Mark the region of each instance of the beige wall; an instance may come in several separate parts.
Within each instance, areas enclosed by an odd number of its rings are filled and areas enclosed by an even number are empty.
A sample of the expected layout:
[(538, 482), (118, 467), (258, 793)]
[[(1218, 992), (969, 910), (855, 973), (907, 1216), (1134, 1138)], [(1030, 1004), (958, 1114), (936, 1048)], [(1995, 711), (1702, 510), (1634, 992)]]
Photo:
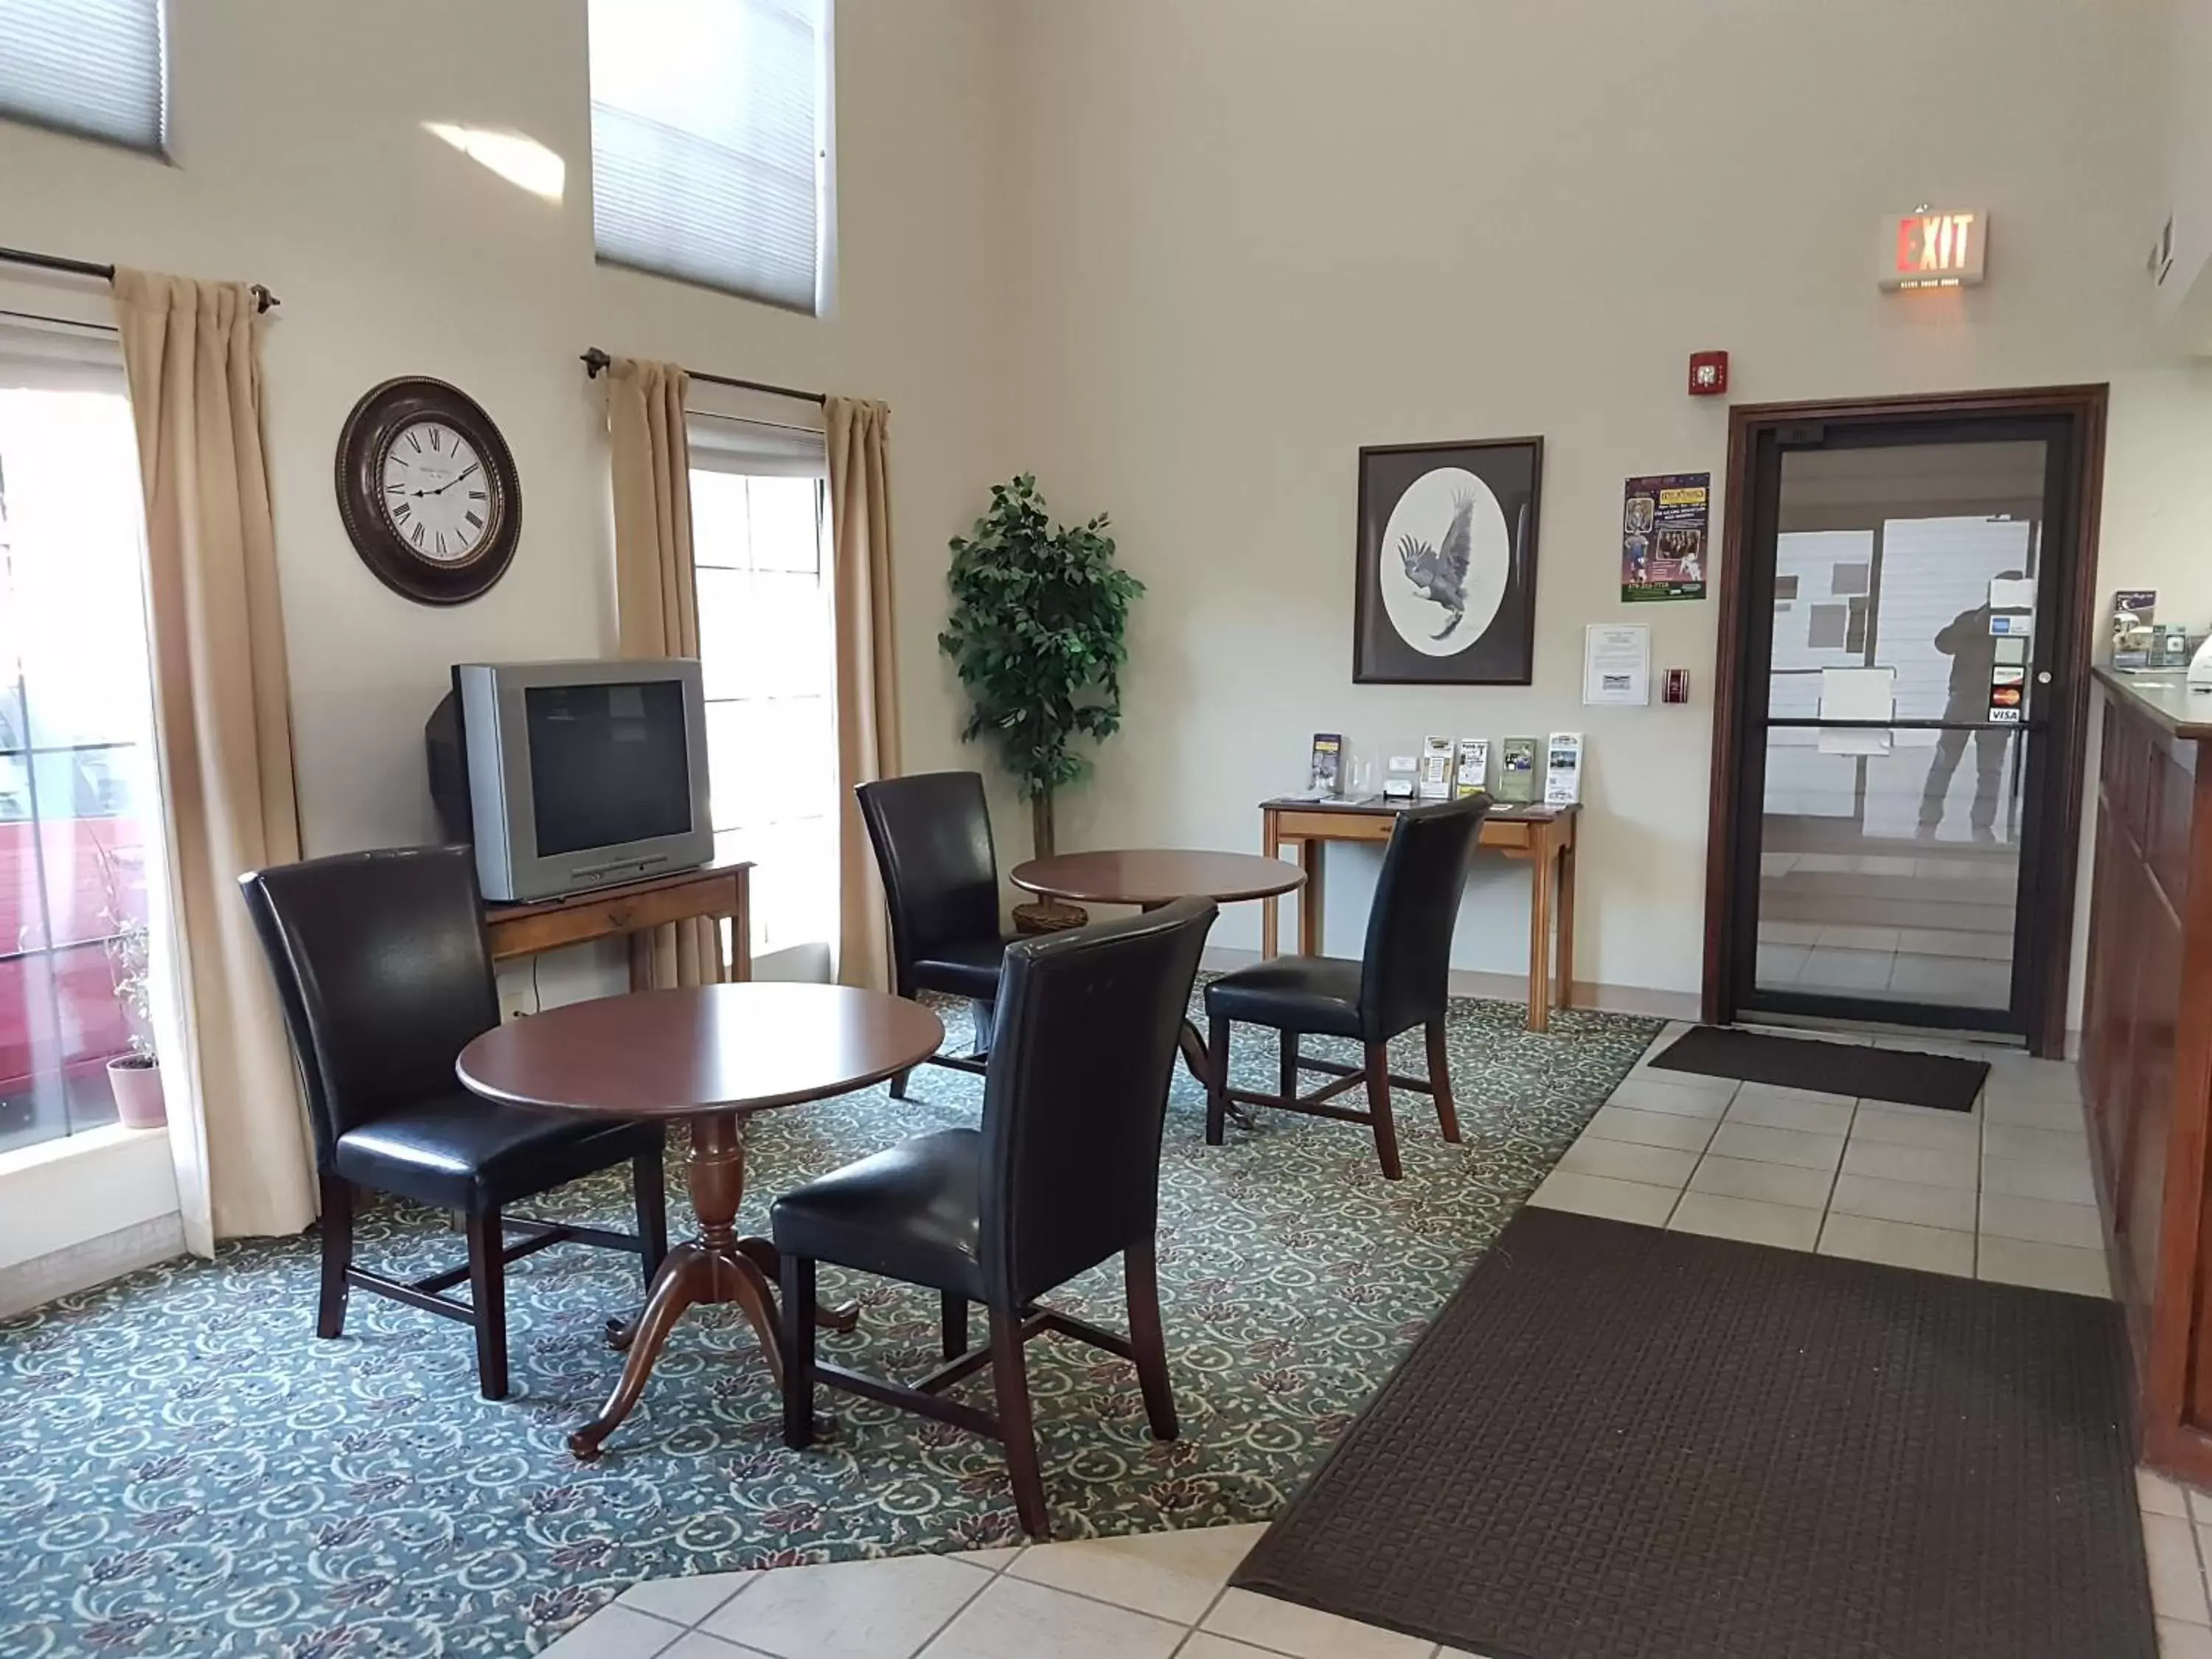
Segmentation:
[[(2212, 613), (2212, 563), (2197, 556), (2196, 485), (2212, 440), (2212, 383), (2154, 335), (2140, 259), (2171, 191), (2159, 100), (2161, 16), (2148, 0), (1860, 0), (1848, 6), (1717, 0), (1514, 6), (1458, 0), (841, 0), (838, 75), (841, 293), (836, 318), (819, 323), (592, 264), (583, 0), (196, 1), (173, 9), (176, 167), (0, 125), (0, 221), (15, 243), (272, 284), (287, 301), (268, 335), (272, 440), (307, 836), (314, 852), (411, 840), (429, 832), (417, 733), (453, 659), (596, 653), (612, 640), (599, 400), (573, 360), (586, 343), (886, 398), (895, 405), (903, 702), (911, 765), (959, 764), (957, 689), (934, 653), (945, 535), (966, 524), (992, 478), (1030, 466), (1066, 515), (1111, 509), (1127, 562), (1152, 586), (1135, 623), (1127, 730), (1063, 813), (1067, 842), (1252, 845), (1257, 799), (1297, 780), (1314, 729), (1397, 747), (1431, 730), (1499, 735), (1580, 726), (1591, 741), (1582, 971), (1604, 982), (1685, 993), (1697, 985), (1715, 607), (1648, 606), (1658, 664), (1692, 670), (1691, 708), (1585, 713), (1577, 695), (1581, 628), (1618, 615), (1613, 520), (1626, 472), (1722, 466), (1725, 409), (1681, 395), (1686, 353), (1724, 345), (1746, 400), (2098, 379), (2115, 385), (2103, 586), (2155, 585), (2194, 618)], [(1433, 692), (1349, 684), (1353, 453), (1360, 443), (1534, 432), (1547, 438), (1535, 685)], [(369, 384), (401, 372), (448, 377), (486, 403), (514, 445), (526, 481), (526, 537), (514, 570), (486, 599), (451, 611), (409, 605), (374, 582), (344, 542), (328, 479), (337, 426)], [(1988, 207), (1997, 225), (1987, 288), (1929, 303), (1875, 293), (1868, 272), (1874, 221), (1923, 198)], [(526, 197), (421, 131), (430, 118), (520, 128), (568, 159), (569, 196), (556, 208)], [(1468, 902), (1462, 965), (1511, 969), (1526, 929), (1517, 879), (1486, 864)], [(1331, 938), (1355, 939), (1365, 883), (1339, 880)], [(1249, 908), (1224, 919), (1222, 945), (1257, 938)], [(1027, 842), (1012, 811), (1000, 818), (1008, 862)]]
[(2170, 337), (2186, 350), (2212, 354), (2212, 0), (2160, 0), (2165, 9), (2160, 107), (2163, 130), (2161, 209), (2172, 215), (2174, 231), (2172, 266), (2161, 287), (2158, 304)]
[[(575, 359), (586, 346), (674, 358), (702, 369), (881, 398), (892, 404), (908, 750), (920, 765), (953, 758), (957, 717), (933, 650), (945, 538), (972, 514), (993, 472), (1000, 335), (992, 88), (998, 83), (989, 0), (840, 0), (838, 71), (842, 288), (834, 319), (818, 322), (667, 282), (596, 266), (592, 253), (585, 0), (191, 0), (170, 7), (174, 165), (0, 123), (0, 220), (10, 244), (189, 274), (265, 282), (284, 300), (266, 336), (270, 441), (307, 847), (314, 854), (417, 840), (432, 833), (419, 732), (453, 660), (599, 654), (614, 641), (601, 400)], [(347, 410), (374, 383), (404, 373), (452, 380), (486, 405), (515, 450), (524, 486), (524, 536), (511, 572), (483, 600), (447, 611), (411, 605), (380, 586), (350, 550), (334, 505), (331, 454)], [(422, 130), (429, 119), (515, 128), (566, 158), (567, 199), (552, 206), (507, 185)]]
[[(1405, 748), (1426, 731), (1498, 736), (1581, 728), (1590, 741), (1579, 971), (1585, 980), (1687, 994), (1698, 986), (1716, 605), (1620, 605), (1615, 528), (1624, 474), (1723, 468), (1727, 409), (1683, 395), (1687, 352), (1727, 347), (1741, 401), (2088, 380), (2114, 385), (2105, 580), (2165, 588), (2199, 622), (2212, 617), (2212, 582), (2194, 499), (2212, 443), (2212, 384), (2154, 339), (2142, 255), (2158, 210), (2155, 21), (2148, 7), (2076, 0), (1856, 0), (1847, 5), (1717, 0), (1508, 6), (1455, 0), (1121, 0), (1023, 8), (1015, 43), (1030, 144), (1020, 382), (1030, 438), (1021, 454), (1065, 514), (1114, 513), (1126, 562), (1151, 585), (1135, 627), (1126, 732), (1107, 749), (1100, 782), (1063, 810), (1069, 843), (1255, 844), (1259, 799), (1297, 782), (1312, 731), (1344, 731), (1354, 746)], [(1355, 450), (1364, 443), (1532, 434), (1546, 436), (1535, 684), (1528, 689), (1353, 688), (1351, 678)], [(1966, 295), (1883, 295), (1872, 280), (1876, 222), (1925, 199), (1988, 209), (1995, 219), (1989, 285)], [(1585, 712), (1578, 702), (1583, 626), (1628, 616), (1652, 624), (1656, 664), (1692, 670), (1692, 707)], [(1498, 860), (1481, 866), (1458, 933), (1462, 967), (1511, 970), (1526, 951), (1522, 878)], [(1333, 884), (1330, 940), (1352, 949), (1369, 890), (1364, 876)], [(1249, 909), (1225, 915), (1217, 944), (1256, 940)]]
[[(1003, 303), (996, 0), (839, 0), (837, 99), (842, 280), (835, 318), (820, 322), (592, 263), (585, 0), (178, 0), (169, 7), (174, 164), (0, 122), (0, 243), (186, 274), (267, 283), (284, 301), (266, 332), (270, 441), (306, 843), (313, 854), (422, 841), (434, 833), (422, 758), (421, 729), (454, 660), (599, 655), (615, 641), (602, 399), (575, 359), (586, 346), (677, 359), (701, 369), (880, 398), (891, 403), (906, 753), (918, 768), (957, 762), (956, 687), (935, 659), (945, 544), (1012, 464), (998, 454)], [(450, 611), (415, 605), (386, 591), (359, 562), (340, 526), (331, 485), (333, 448), (347, 410), (371, 385), (405, 373), (449, 379), (483, 402), (509, 440), (523, 479), (524, 534), (512, 569), (486, 598)], [(49, 1294), (130, 1250), (171, 1249), (169, 1239), (92, 1236), (139, 1217), (76, 1204), (46, 1164), (14, 1170), (0, 1206), (43, 1218), (36, 1236), (0, 1237), (0, 1312), (30, 1277)], [(566, 158), (568, 191), (557, 207), (522, 193), (422, 131), (429, 119), (519, 129)], [(621, 982), (603, 953), (550, 963), (539, 992), (549, 1002)], [(43, 286), (9, 271), (4, 303), (75, 311), (93, 286), (69, 279)], [(173, 1218), (175, 1188), (160, 1168), (155, 1204)]]

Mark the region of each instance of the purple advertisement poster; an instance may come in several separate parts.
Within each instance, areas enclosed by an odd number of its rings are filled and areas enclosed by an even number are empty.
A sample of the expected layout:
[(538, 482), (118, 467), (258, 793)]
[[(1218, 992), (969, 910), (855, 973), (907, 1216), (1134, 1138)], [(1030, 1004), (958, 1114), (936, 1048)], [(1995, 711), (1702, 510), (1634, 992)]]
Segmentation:
[(1629, 602), (1704, 599), (1706, 594), (1705, 569), (1708, 550), (1711, 474), (1698, 473), (1631, 477), (1626, 483), (1622, 527), (1622, 599)]

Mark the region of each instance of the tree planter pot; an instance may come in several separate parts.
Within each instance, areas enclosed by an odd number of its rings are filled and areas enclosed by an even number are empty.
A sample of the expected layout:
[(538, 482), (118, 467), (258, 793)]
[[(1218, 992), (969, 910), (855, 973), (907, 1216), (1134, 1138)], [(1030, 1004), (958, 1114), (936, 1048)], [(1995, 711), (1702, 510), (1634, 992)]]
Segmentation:
[(121, 1126), (136, 1129), (158, 1128), (166, 1126), (166, 1104), (161, 1073), (156, 1060), (133, 1054), (108, 1060), (107, 1072)]
[(1015, 906), (1012, 915), (1017, 932), (1024, 936), (1033, 936), (1085, 927), (1090, 920), (1088, 912), (1083, 908), (1060, 901), (1048, 899)]

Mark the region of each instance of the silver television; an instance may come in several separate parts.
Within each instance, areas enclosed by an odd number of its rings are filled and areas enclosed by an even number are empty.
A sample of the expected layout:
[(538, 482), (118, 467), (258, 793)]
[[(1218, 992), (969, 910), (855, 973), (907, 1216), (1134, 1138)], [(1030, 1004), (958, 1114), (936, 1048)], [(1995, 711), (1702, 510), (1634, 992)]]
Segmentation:
[(696, 659), (455, 664), (451, 692), (425, 728), (433, 793), (449, 838), (473, 842), (480, 884), (487, 899), (511, 902), (546, 898), (701, 866), (714, 858), (702, 674)]

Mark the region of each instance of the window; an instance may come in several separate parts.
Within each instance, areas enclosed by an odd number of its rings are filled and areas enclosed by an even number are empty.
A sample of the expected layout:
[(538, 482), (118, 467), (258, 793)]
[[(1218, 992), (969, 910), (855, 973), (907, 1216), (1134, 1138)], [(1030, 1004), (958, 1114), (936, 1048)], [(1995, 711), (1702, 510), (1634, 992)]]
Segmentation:
[(162, 0), (0, 0), (0, 115), (159, 154), (164, 148), (166, 116), (164, 19)]
[(695, 415), (691, 425), (693, 544), (717, 854), (752, 858), (755, 955), (812, 947), (815, 963), (825, 963), (838, 932), (837, 811), (834, 656), (825, 473), (822, 434)]
[(686, 280), (809, 313), (820, 313), (826, 292), (823, 225), (829, 183), (827, 0), (589, 0), (589, 29), (595, 240), (600, 260)]
[(0, 1152), (94, 1127), (115, 1118), (105, 1062), (153, 1042), (156, 979), (166, 981), (167, 924), (155, 922), (162, 840), (152, 737), (140, 486), (133, 429), (118, 364), (100, 368), (21, 349), (0, 336)]

